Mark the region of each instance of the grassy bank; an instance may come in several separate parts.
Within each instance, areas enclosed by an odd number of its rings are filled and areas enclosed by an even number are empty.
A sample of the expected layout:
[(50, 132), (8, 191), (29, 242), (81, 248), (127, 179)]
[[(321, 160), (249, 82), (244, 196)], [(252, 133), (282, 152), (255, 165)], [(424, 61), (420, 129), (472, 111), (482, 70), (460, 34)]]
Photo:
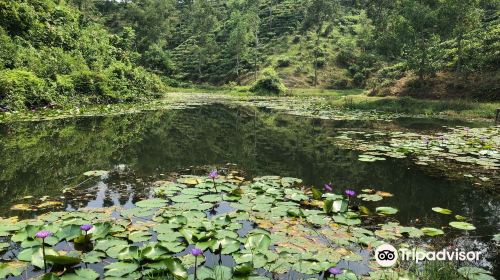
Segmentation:
[(490, 119), (494, 120), (496, 109), (500, 109), (500, 102), (477, 102), (463, 99), (449, 100), (431, 100), (419, 99), (408, 97), (370, 97), (363, 95), (350, 95), (329, 100), (328, 103), (335, 107), (342, 107), (351, 109), (368, 110), (375, 110), (398, 113), (432, 115), (440, 115), (454, 118), (475, 119), (479, 118), (484, 119)]

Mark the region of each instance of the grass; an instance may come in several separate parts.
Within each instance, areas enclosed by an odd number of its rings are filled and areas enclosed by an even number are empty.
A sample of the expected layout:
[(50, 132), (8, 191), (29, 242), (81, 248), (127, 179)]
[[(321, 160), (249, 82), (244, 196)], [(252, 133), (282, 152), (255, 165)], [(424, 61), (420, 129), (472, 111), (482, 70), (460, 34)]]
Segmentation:
[(409, 270), (415, 273), (418, 279), (427, 280), (456, 280), (465, 279), (458, 273), (456, 265), (451, 262), (445, 261), (427, 261), (424, 265), (420, 266), (413, 265)]
[[(413, 115), (419, 115), (440, 116), (461, 119), (485, 119), (494, 120), (497, 109), (500, 109), (500, 102), (481, 102), (465, 99), (454, 99), (438, 100), (420, 99), (409, 97), (371, 97), (363, 94), (363, 89), (336, 90), (330, 89), (304, 88), (291, 88), (287, 93), (288, 96), (303, 97), (325, 97), (328, 104), (336, 108), (342, 108), (362, 110), (375, 110), (396, 113), (403, 113)], [(242, 86), (226, 87), (207, 87), (185, 88), (172, 88), (171, 92), (227, 94), (234, 96), (253, 96), (254, 94), (248, 91), (248, 87)]]
[(289, 90), (288, 94), (292, 96), (311, 96), (334, 97), (339, 97), (357, 95), (361, 96), (364, 90), (362, 89), (352, 89), (342, 90), (326, 89), (304, 88), (302, 89), (289, 89)]
[(495, 115), (496, 109), (500, 109), (500, 102), (479, 102), (463, 99), (437, 100), (418, 99), (409, 97), (370, 97), (362, 95), (350, 95), (329, 100), (329, 104), (335, 107), (343, 107), (351, 109), (368, 110), (375, 110), (398, 113), (432, 115), (439, 115), (456, 118), (467, 118), (494, 119)]

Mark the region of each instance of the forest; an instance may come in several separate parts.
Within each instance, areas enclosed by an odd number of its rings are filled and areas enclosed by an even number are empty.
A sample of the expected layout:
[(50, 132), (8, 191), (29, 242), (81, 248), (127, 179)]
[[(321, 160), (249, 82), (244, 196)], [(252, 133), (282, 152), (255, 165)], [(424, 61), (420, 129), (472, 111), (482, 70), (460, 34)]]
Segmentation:
[(426, 98), (464, 98), (474, 100), (499, 100), (500, 33), (499, 0), (378, 0), (258, 0), (254, 1), (234, 0), (127, 0), (121, 1), (99, 0), (0, 0), (0, 105), (3, 111), (100, 103), (122, 103), (153, 99), (177, 88), (187, 87), (216, 88), (222, 87), (264, 94), (284, 94), (297, 88), (340, 89), (364, 89), (369, 95), (407, 95)]
[(17, 280), (399, 280), (500, 280), (500, 21), (500, 0), (0, 0), (0, 227), (0, 279)]

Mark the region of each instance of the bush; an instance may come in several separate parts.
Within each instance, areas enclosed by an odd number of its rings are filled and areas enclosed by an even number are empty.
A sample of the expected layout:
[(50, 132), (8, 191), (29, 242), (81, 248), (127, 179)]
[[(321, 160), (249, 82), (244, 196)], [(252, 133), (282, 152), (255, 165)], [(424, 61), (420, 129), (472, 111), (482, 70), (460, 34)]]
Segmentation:
[(268, 68), (263, 71), (262, 78), (257, 81), (252, 87), (249, 91), (259, 94), (275, 94), (277, 95), (285, 93), (287, 89), (278, 75), (275, 70), (271, 68)]
[(0, 73), (0, 105), (15, 110), (20, 110), (49, 104), (51, 101), (50, 95), (44, 81), (32, 73), (24, 70), (2, 70)]
[(280, 67), (286, 67), (290, 66), (291, 62), (289, 58), (287, 57), (282, 57), (278, 58), (277, 62), (277, 66)]
[(336, 73), (331, 76), (329, 85), (326, 87), (329, 89), (348, 89), (352, 87), (351, 84), (351, 82), (347, 75), (346, 75), (343, 73)]
[(110, 95), (109, 82), (105, 75), (101, 73), (85, 70), (83, 71), (75, 72), (71, 74), (71, 80), (73, 81), (75, 93), (79, 95), (84, 95), (90, 100), (98, 103), (102, 102), (111, 101), (105, 96)]

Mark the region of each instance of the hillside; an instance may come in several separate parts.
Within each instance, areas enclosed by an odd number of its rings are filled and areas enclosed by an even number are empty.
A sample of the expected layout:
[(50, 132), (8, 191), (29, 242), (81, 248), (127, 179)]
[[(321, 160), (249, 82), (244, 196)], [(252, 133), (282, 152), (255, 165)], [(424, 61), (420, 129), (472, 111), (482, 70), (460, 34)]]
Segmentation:
[(420, 97), (464, 97), (482, 100), (499, 100), (500, 33), (499, 4), (496, 0), (466, 1), (453, 0), (439, 1), (435, 0), (415, 1), (411, 0), (374, 2), (365, 0), (347, 1), (310, 0), (202, 1), (150, 0), (113, 1), (101, 0), (24, 0), (18, 1), (0, 0), (0, 106), (5, 110), (79, 104), (129, 102), (153, 98), (167, 91), (167, 87), (255, 85), (257, 80), (264, 80), (261, 85), (270, 84), (278, 93), (284, 90), (280, 80), (289, 88), (364, 89), (374, 95), (410, 95)]

